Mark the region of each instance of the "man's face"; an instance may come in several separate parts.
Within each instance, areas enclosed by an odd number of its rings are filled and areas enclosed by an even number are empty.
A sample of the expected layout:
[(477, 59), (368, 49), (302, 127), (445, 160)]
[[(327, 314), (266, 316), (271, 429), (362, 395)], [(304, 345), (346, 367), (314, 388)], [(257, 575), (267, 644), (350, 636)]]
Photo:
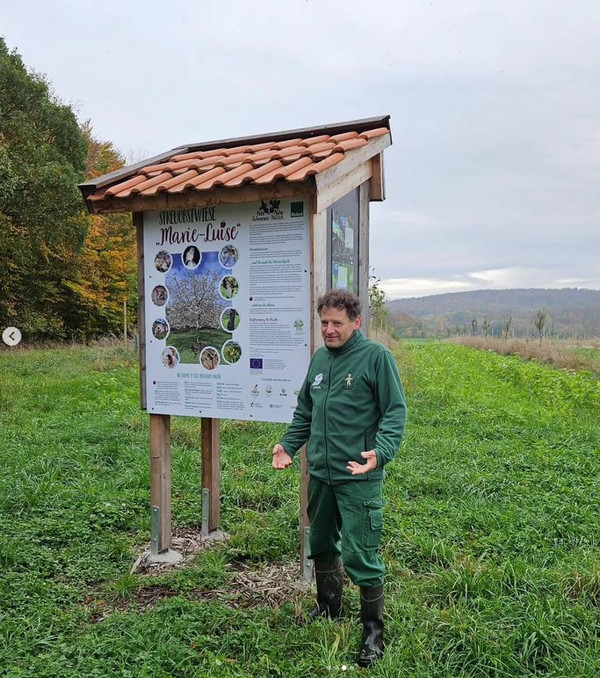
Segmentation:
[(331, 348), (338, 348), (344, 345), (351, 336), (354, 331), (360, 327), (361, 321), (360, 317), (350, 320), (345, 309), (340, 310), (335, 308), (330, 308), (326, 307), (321, 310), (320, 316), (321, 324), (321, 331), (326, 347)]

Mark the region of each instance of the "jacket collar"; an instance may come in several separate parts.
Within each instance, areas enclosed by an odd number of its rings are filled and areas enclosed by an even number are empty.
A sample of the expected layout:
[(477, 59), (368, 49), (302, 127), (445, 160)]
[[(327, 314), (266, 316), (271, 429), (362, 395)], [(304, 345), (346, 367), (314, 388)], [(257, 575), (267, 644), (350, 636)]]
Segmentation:
[(340, 355), (345, 353), (353, 349), (357, 344), (361, 342), (364, 338), (360, 329), (356, 329), (352, 334), (348, 340), (339, 348), (326, 349), (333, 355)]

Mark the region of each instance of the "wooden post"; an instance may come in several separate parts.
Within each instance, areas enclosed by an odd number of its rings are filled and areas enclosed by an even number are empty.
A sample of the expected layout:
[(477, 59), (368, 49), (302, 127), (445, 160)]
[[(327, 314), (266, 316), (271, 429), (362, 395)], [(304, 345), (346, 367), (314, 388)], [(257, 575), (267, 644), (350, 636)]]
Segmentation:
[[(317, 204), (316, 197), (312, 197), (311, 204), (311, 212), (312, 216), (310, 225), (311, 257), (311, 325), (312, 329), (311, 340), (311, 355), (323, 343), (317, 311), (318, 298), (326, 292), (328, 287), (327, 246), (327, 208), (316, 214)], [(307, 580), (312, 580), (312, 561), (308, 560), (307, 543), (307, 537), (310, 527), (307, 511), (309, 478), (306, 454), (306, 445), (301, 448), (300, 477), (300, 561), (302, 576)]]
[(159, 510), (159, 516), (157, 542), (157, 552), (160, 553), (169, 549), (171, 545), (171, 459), (170, 436), (170, 415), (150, 414), (150, 451), (151, 473), (151, 507), (157, 506)]
[(136, 228), (137, 250), (137, 278), (138, 314), (138, 329), (139, 343), (138, 347), (139, 363), (140, 391), (140, 400), (141, 408), (147, 410), (146, 377), (145, 349), (146, 345), (145, 328), (145, 305), (144, 282), (144, 252), (143, 213), (137, 212), (132, 215), (134, 227)]
[[(217, 530), (220, 525), (220, 440), (219, 419), (202, 417), (201, 422), (201, 448), (202, 452), (201, 469), (201, 481), (202, 491), (209, 490), (208, 504), (203, 501), (203, 506), (208, 506), (208, 532)], [(203, 514), (202, 518), (204, 527), (206, 518)]]
[(364, 182), (359, 188), (359, 240), (358, 263), (359, 297), (362, 304), (362, 329), (365, 335), (369, 337), (370, 323), (369, 298), (369, 236), (369, 182)]

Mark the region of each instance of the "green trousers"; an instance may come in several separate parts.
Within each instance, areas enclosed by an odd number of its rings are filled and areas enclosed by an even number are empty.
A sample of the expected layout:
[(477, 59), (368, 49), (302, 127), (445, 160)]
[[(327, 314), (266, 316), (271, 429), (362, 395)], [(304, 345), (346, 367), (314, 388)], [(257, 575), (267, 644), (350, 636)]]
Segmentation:
[(383, 503), (381, 494), (382, 480), (351, 481), (330, 485), (310, 476), (309, 481), (307, 510), (310, 523), (309, 541), (310, 557), (314, 559), (333, 560), (341, 555), (345, 571), (354, 584), (361, 587), (373, 587), (383, 585), (385, 569), (378, 552), (381, 536), (383, 520), (382, 511)]

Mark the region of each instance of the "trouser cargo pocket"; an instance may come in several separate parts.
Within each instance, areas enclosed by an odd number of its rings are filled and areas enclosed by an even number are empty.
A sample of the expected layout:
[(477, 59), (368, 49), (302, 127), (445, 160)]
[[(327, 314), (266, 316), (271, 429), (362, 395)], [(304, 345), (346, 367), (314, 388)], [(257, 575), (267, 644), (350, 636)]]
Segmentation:
[(378, 547), (380, 543), (383, 523), (383, 502), (376, 500), (371, 500), (367, 501), (363, 501), (363, 534), (362, 536), (363, 548), (368, 549), (373, 549)]

